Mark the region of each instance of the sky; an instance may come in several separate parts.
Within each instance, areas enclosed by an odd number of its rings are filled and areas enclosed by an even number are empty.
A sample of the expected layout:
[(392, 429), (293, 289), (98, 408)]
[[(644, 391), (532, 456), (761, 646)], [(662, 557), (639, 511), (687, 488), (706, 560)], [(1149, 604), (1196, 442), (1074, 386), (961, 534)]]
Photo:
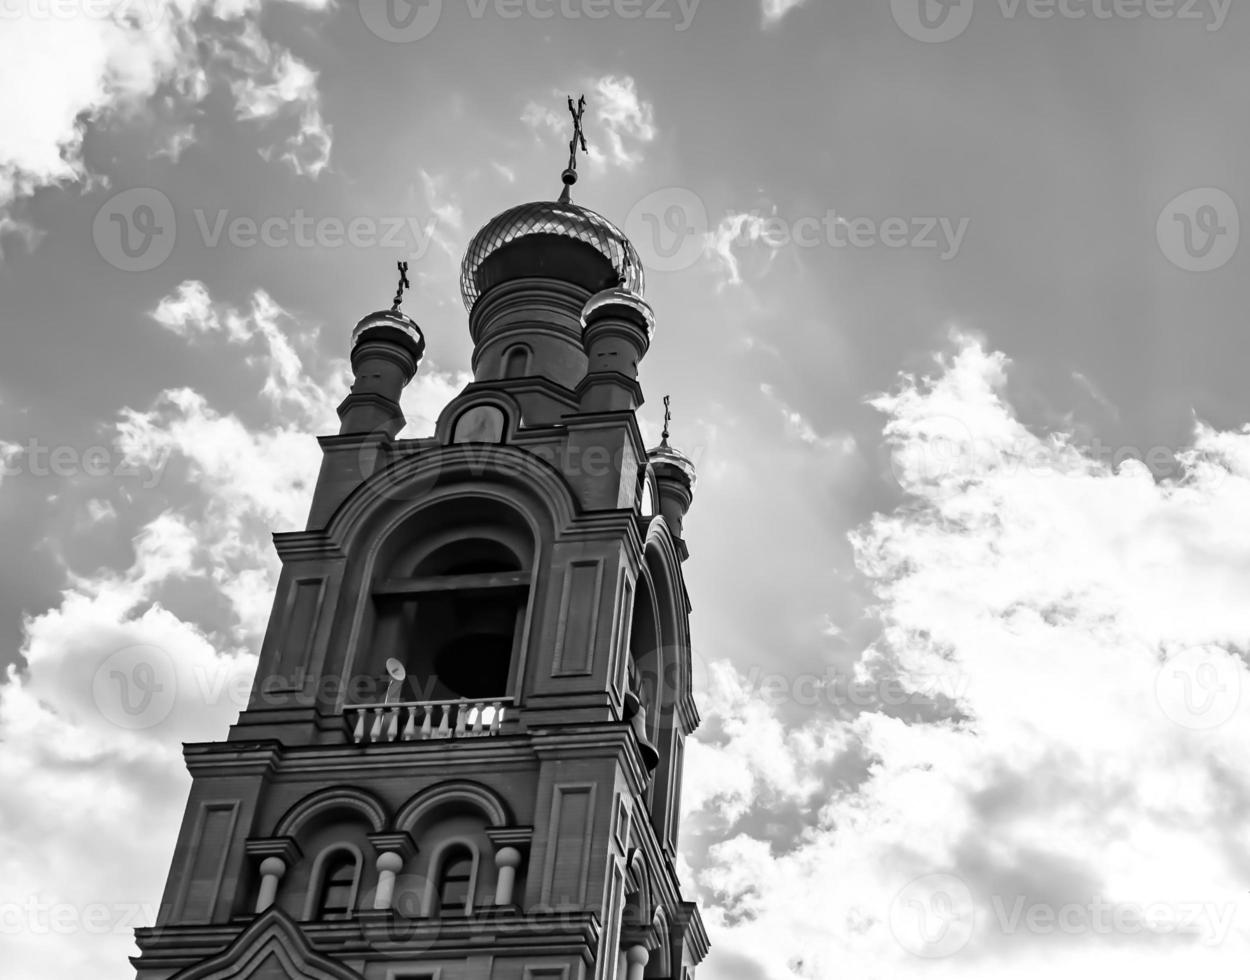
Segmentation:
[[(565, 96), (586, 93), (589, 152), (575, 198), (624, 227), (643, 256), (658, 334), (642, 369), (644, 433), (658, 439), (662, 394), (673, 397), (673, 441), (697, 462), (700, 480), (686, 529), (700, 731), (687, 752), (680, 872), (713, 938), (704, 980), (1044, 976), (1241, 977), (1250, 943), (1250, 675), (1250, 404), (1241, 361), (1250, 284), (1240, 240), (1250, 149), (1244, 114), (1250, 17), (1224, 0), (392, 0), (0, 0), (0, 658), (0, 924), (7, 977), (130, 977), (131, 929), (152, 922), (189, 785), (179, 743), (221, 738), (243, 705), (277, 577), (270, 532), (302, 528), (320, 456), (314, 435), (335, 432), (352, 324), (391, 301), (397, 260), (411, 262), (407, 310), (426, 331), (427, 357), (405, 396), (406, 436), (420, 436), (467, 379), (471, 347), (458, 288), (459, 257), (475, 230), (508, 205), (556, 197), (568, 136)], [(141, 724), (120, 709), (113, 679), (144, 662), (160, 674)]]

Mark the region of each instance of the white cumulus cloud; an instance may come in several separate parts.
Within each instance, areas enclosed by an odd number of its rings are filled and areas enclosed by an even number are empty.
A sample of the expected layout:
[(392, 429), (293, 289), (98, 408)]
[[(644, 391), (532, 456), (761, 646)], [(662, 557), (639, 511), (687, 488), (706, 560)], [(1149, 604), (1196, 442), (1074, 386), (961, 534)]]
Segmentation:
[[(160, 92), (185, 108), (204, 100), (211, 83), (210, 76), (231, 68), (236, 73), (228, 77), (241, 117), (289, 128), (266, 153), (313, 177), (327, 165), (331, 134), (321, 118), (315, 73), (284, 49), (263, 39), (255, 23), (260, 11), (260, 0), (138, 0), (114, 4), (84, 5), (66, 15), (64, 4), (24, 4), (4, 17), (0, 38), (0, 90), (22, 95), (0, 101), (0, 230), (21, 231), (28, 226), (16, 218), (3, 216), (16, 200), (45, 185), (86, 180), (88, 176), (82, 153), (83, 138), (88, 126), (156, 119), (153, 97)], [(176, 158), (192, 138), (193, 130), (184, 122), (174, 124), (158, 151)], [(233, 45), (233, 56), (222, 59), (225, 43), (217, 32), (242, 25), (241, 41)], [(318, 10), (329, 6), (328, 0), (291, 0), (297, 5)]]
[(881, 635), (860, 657), (852, 690), (794, 684), (781, 701), (717, 664), (705, 703), (706, 728), (690, 753), (690, 825), (704, 831), (688, 855), (715, 941), (709, 969), (732, 977), (987, 977), (1239, 975), (1250, 945), (1250, 915), (1243, 858), (1250, 841), (1243, 810), (1250, 788), (1243, 757), (1250, 730), (1250, 608), (1240, 599), (1250, 587), (1244, 544), (1250, 534), (1250, 431), (1219, 432), (1199, 425), (1174, 474), (1157, 479), (1139, 462), (1116, 466), (1062, 434), (1037, 434), (1021, 423), (1003, 396), (1011, 362), (970, 338), (960, 336), (930, 377), (905, 377), (895, 391), (876, 399), (907, 505), (875, 517), (852, 536), (859, 568), (877, 596)]

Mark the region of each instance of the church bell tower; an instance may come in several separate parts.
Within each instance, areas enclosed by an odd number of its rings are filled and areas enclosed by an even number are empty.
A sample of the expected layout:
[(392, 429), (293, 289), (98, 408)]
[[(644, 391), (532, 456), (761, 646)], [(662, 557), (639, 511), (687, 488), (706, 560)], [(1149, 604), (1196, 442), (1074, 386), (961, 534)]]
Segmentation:
[(362, 980), (687, 980), (709, 947), (698, 909), (681, 894), (676, 862), (683, 747), (699, 721), (692, 695), (683, 521), (694, 496), (694, 467), (667, 439), (648, 453), (635, 418), (643, 399), (637, 376), (656, 329), (637, 252), (616, 225), (571, 201), (584, 103), (573, 104), (575, 131), (561, 199), (513, 207), (488, 222), (468, 245), (461, 286), (473, 343), (473, 381), (445, 407), (432, 438), (401, 439), (400, 394), (417, 377), (426, 338), (400, 305), (363, 317), (350, 338), (354, 382), (339, 409), (340, 432), (320, 439), (324, 456), (305, 531), (274, 535), (282, 570), (250, 700), (224, 741), (184, 746), (192, 784), (157, 923), (138, 932), (137, 980), (323, 978)]

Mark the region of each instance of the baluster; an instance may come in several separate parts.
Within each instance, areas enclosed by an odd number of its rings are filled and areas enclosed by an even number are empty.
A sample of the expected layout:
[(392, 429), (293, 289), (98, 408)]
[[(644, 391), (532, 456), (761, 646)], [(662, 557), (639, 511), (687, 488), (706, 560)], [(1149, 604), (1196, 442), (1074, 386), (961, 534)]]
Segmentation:
[(468, 702), (462, 698), (457, 706), (456, 731), (456, 737), (464, 736), (467, 717)]
[(393, 706), (388, 706), (384, 711), (386, 716), (385, 739), (388, 743), (396, 740), (398, 733), (399, 707)]
[(385, 715), (385, 709), (381, 707), (370, 709), (374, 712), (375, 720), (371, 731), (370, 740), (374, 742), (379, 741), (382, 733)]
[(472, 729), (471, 734), (477, 736), (481, 734), (483, 726), (485, 705), (479, 702), (474, 704), (471, 710), (472, 720)]
[(360, 744), (364, 742), (367, 716), (367, 711), (359, 709), (351, 709), (356, 711), (357, 716), (353, 734), (353, 739), (355, 743)]
[(421, 728), (421, 740), (428, 740), (433, 737), (433, 708), (429, 704), (422, 707), (424, 716)]
[(416, 737), (416, 706), (410, 706), (403, 709), (406, 713), (407, 717), (402, 736), (402, 741), (413, 741)]
[(450, 724), (451, 705), (447, 703), (441, 704), (442, 713), (438, 731), (438, 738), (447, 738), (451, 737)]
[(492, 716), (490, 724), (490, 734), (494, 735), (499, 732), (502, 719), (502, 715), (503, 709), (501, 701), (495, 701), (492, 706)]

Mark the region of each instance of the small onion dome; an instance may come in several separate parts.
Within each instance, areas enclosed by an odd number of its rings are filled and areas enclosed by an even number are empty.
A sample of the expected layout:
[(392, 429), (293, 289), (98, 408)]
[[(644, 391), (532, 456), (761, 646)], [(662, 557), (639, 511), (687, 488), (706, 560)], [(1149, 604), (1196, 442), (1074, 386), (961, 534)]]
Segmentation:
[(353, 330), (351, 346), (353, 350), (365, 340), (382, 340), (395, 343), (407, 350), (418, 363), (425, 351), (425, 340), (422, 332), (416, 322), (402, 312), (393, 309), (371, 313), (361, 319)]
[(491, 219), (474, 237), (467, 249), (461, 266), (461, 292), (466, 308), (471, 311), (478, 298), (498, 283), (526, 277), (546, 277), (573, 282), (595, 293), (621, 282), (640, 295), (644, 288), (643, 267), (635, 248), (620, 229), (598, 213), (570, 202), (533, 202), (512, 208)]
[(671, 447), (665, 439), (660, 445), (650, 450), (647, 455), (659, 479), (676, 477), (685, 481), (692, 494), (696, 483), (696, 472), (694, 464), (686, 455)]
[(652, 308), (638, 293), (623, 284), (598, 292), (586, 304), (583, 310), (581, 320), (584, 330), (597, 311), (614, 309), (615, 314), (641, 323), (645, 327), (648, 341), (654, 339), (655, 320)]

